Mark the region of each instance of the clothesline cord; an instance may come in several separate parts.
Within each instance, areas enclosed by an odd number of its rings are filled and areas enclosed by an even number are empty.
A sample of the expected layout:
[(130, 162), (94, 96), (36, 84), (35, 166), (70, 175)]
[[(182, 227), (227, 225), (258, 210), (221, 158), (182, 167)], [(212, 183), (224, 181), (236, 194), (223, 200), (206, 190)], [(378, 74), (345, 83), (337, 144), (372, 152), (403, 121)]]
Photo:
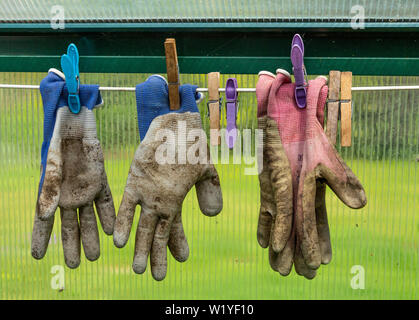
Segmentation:
[[(359, 87), (352, 87), (352, 91), (386, 91), (409, 90), (419, 90), (419, 85), (413, 85), (411, 86), (381, 86)], [(0, 84), (0, 89), (39, 89), (39, 85), (28, 85), (6, 84)], [(135, 87), (99, 87), (99, 90), (104, 91), (124, 91), (131, 92), (135, 91)], [(238, 92), (254, 92), (257, 90), (254, 88), (238, 88)], [(208, 88), (197, 88), (197, 92), (208, 92)], [(225, 92), (225, 88), (220, 88), (219, 91), (221, 92)]]

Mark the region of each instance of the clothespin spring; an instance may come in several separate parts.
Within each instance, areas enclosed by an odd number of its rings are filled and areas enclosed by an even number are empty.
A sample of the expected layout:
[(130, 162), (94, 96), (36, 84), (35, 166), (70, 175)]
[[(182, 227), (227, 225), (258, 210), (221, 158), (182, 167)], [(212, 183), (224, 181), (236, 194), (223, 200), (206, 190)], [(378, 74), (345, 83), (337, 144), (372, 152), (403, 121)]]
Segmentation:
[(223, 100), (221, 96), (219, 99), (220, 100), (209, 100), (207, 103), (207, 117), (210, 117), (210, 112), (209, 108), (210, 104), (217, 103), (219, 104), (219, 109), (221, 113), (222, 105), (222, 100)]

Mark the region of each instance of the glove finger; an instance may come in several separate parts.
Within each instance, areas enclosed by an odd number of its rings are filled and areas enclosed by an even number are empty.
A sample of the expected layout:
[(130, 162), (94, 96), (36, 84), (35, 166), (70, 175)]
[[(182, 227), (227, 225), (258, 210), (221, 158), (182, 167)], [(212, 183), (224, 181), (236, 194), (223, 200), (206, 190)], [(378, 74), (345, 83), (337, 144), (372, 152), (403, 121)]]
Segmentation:
[(219, 177), (217, 172), (214, 166), (210, 164), (210, 168), (206, 171), (204, 175), (195, 185), (196, 193), (201, 212), (208, 216), (214, 216), (218, 214), (222, 209), (223, 205), (223, 201)]
[(331, 261), (332, 255), (332, 251), (328, 221), (325, 200), (326, 186), (324, 183), (317, 181), (316, 194), (315, 207), (316, 205), (316, 219), (318, 236), (321, 254), (321, 264), (327, 264)]
[(45, 172), (41, 177), (41, 182), (43, 180), (37, 204), (38, 208), (38, 215), (42, 220), (46, 220), (53, 216), (57, 208), (60, 197), (62, 177), (62, 169), (63, 163), (62, 163), (61, 140), (53, 138), (51, 141), (47, 157), (46, 168), (42, 168)]
[(169, 238), (172, 223), (172, 219), (168, 218), (160, 218), (157, 224), (152, 245), (151, 249), (150, 260), (151, 269), (152, 275), (155, 280), (160, 281), (164, 279), (166, 275), (167, 269), (167, 246)]
[(297, 242), (295, 250), (294, 263), (296, 273), (310, 280), (314, 278), (316, 275), (317, 271), (312, 269), (307, 266), (304, 260), (304, 258), (301, 251), (299, 247), (299, 244)]
[(273, 221), (270, 233), (271, 243), (272, 248), (275, 252), (279, 252), (283, 251), (287, 243), (288, 239), (286, 239), (286, 235), (289, 237), (290, 230), (292, 226), (292, 216), (291, 219), (287, 216), (278, 213)]
[(172, 255), (177, 261), (182, 262), (186, 261), (189, 255), (189, 248), (182, 223), (180, 211), (176, 216), (173, 222), (171, 227), (168, 245)]
[(356, 209), (362, 208), (366, 205), (367, 201), (366, 197), (365, 192), (359, 180), (352, 171), (345, 163), (333, 147), (332, 148), (332, 152), (333, 152), (344, 171), (344, 177), (340, 177), (334, 173), (331, 169), (324, 166), (320, 166), (319, 169), (321, 176), (326, 179), (326, 182), (329, 186), (339, 198), (344, 203), (351, 208)]
[(295, 244), (295, 236), (292, 234), (282, 251), (278, 253), (273, 250), (272, 246), (269, 247), (269, 258), (270, 264), (272, 269), (279, 272), (283, 276), (287, 276), (291, 271), (293, 263)]
[(271, 243), (274, 251), (279, 252), (283, 250), (290, 236), (292, 227), (293, 207), (293, 194), (291, 170), (289, 164), (288, 158), (283, 147), (277, 126), (275, 120), (268, 118), (267, 120), (266, 137), (266, 149), (267, 164), (269, 168), (272, 188), (273, 190), (274, 200), (276, 204), (276, 212), (274, 224), (271, 234)]
[(76, 209), (70, 209), (60, 208), (61, 214), (61, 229), (63, 248), (66, 265), (70, 268), (77, 268), (80, 263), (80, 253), (81, 249), (80, 244), (80, 233)]
[[(263, 143), (258, 145), (258, 165), (263, 167), (259, 168), (260, 200), (260, 206), (257, 233), (257, 238), (259, 245), (263, 248), (268, 248), (272, 225), (272, 215), (276, 213), (276, 210), (273, 198), (273, 194), (270, 177), (270, 172), (267, 163), (267, 157), (265, 154), (264, 145), (266, 141), (266, 123), (267, 117), (263, 116), (258, 118), (258, 128), (263, 131)], [(270, 92), (268, 91), (260, 98), (264, 98)], [(258, 103), (258, 111), (262, 104)], [(266, 108), (263, 110), (260, 112), (266, 112)], [(259, 73), (259, 78), (261, 77), (261, 73)], [(272, 78), (275, 77), (271, 74)]]
[(82, 243), (86, 258), (91, 261), (94, 261), (98, 259), (100, 255), (100, 243), (98, 230), (97, 223), (92, 203), (79, 209), (80, 229)]
[(271, 213), (268, 212), (263, 209), (261, 204), (258, 222), (257, 231), (257, 238), (259, 245), (263, 248), (267, 248), (269, 244), (270, 237), (272, 225), (272, 217)]
[(108, 235), (112, 235), (114, 230), (114, 226), (116, 217), (114, 204), (112, 196), (106, 177), (105, 178), (105, 185), (95, 200), (95, 205), (98, 215), (100, 221), (104, 232)]
[(158, 217), (156, 213), (150, 210), (143, 206), (141, 210), (140, 218), (138, 224), (136, 235), (133, 265), (132, 267), (135, 273), (140, 274), (144, 273), (147, 265), (147, 261), (151, 248), (154, 236), (156, 225), (158, 221)]
[(302, 191), (299, 191), (302, 195), (297, 202), (296, 226), (297, 230), (297, 235), (299, 239), (300, 247), (301, 252), (304, 258), (305, 264), (312, 269), (315, 270), (321, 265), (321, 254), (317, 230), (315, 206), (316, 187), (316, 183), (314, 171), (310, 172), (312, 173), (307, 174), (301, 183)]
[[(319, 242), (321, 253), (322, 260), (322, 264), (326, 264), (330, 263), (332, 256), (332, 251), (328, 221), (327, 216), (327, 211), (325, 201), (326, 188), (326, 184), (317, 180), (316, 183), (316, 197), (315, 204), (317, 229)], [(319, 99), (316, 116), (320, 123), (323, 128), (324, 126), (324, 113), (325, 107), (324, 100)], [(328, 90), (324, 86), (321, 91)], [(324, 98), (324, 94), (321, 93), (320, 96)]]
[(139, 196), (136, 192), (136, 182), (134, 177), (130, 174), (129, 174), (122, 201), (115, 221), (114, 228), (113, 240), (116, 247), (121, 248), (125, 245), (128, 240), (131, 230), (136, 207), (139, 201)]
[(41, 220), (36, 211), (35, 215), (32, 236), (32, 242), (31, 247), (32, 256), (36, 259), (40, 259), (44, 257), (48, 247), (49, 241), (53, 227), (54, 223), (54, 215), (46, 220)]

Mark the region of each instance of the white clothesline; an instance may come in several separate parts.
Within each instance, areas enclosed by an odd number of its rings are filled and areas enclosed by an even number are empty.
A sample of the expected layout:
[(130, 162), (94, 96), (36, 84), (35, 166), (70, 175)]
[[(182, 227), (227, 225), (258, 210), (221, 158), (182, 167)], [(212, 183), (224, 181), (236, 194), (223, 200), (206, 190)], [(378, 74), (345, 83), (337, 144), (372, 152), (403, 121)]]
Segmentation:
[[(381, 86), (359, 87), (352, 87), (352, 91), (380, 91), (403, 90), (419, 90), (419, 85), (412, 85), (410, 86)], [(6, 84), (0, 84), (0, 89), (39, 89), (39, 85), (28, 85)], [(131, 92), (135, 91), (135, 87), (99, 87), (99, 90), (104, 91), (126, 91)], [(257, 90), (254, 88), (238, 88), (237, 92), (254, 92)], [(197, 88), (197, 92), (207, 92), (209, 88)], [(225, 88), (220, 88), (219, 91), (221, 92), (225, 92)]]

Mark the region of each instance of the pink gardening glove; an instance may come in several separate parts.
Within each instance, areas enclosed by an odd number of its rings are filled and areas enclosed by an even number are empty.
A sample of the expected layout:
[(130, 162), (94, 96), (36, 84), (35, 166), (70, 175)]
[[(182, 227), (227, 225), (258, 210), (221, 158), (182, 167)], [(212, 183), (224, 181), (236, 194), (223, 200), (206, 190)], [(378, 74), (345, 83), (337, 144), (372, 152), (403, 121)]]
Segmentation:
[[(257, 236), (259, 244), (264, 248), (268, 247), (271, 241), (269, 252), (269, 260), (272, 268), (276, 271), (283, 275), (288, 275), (292, 267), (294, 257), (295, 241), (295, 228), (292, 227), (292, 217), (286, 219), (274, 218), (284, 216), (281, 212), (277, 216), (277, 202), (282, 203), (279, 207), (283, 211), (292, 212), (292, 187), (291, 172), (286, 154), (277, 164), (278, 157), (275, 157), (275, 149), (270, 148), (270, 153), (266, 148), (262, 148), (265, 144), (263, 144), (258, 151), (258, 155), (263, 155), (263, 161), (258, 162), (263, 164), (259, 177), (260, 185), (260, 202), (261, 200)], [(327, 264), (331, 259), (331, 250), (330, 236), (327, 218), (327, 213), (325, 203), (325, 184), (318, 180), (316, 191), (316, 218), (317, 228), (319, 235), (319, 243), (322, 254), (322, 263)], [(258, 103), (258, 128), (263, 130), (263, 140), (266, 144), (266, 133), (267, 110), (270, 89), (276, 76), (271, 73), (266, 71), (260, 71), (256, 91)], [(284, 188), (284, 181), (271, 182), (271, 171), (269, 168), (269, 163), (273, 168), (282, 166), (281, 172), (285, 173), (288, 188)], [(298, 273), (312, 279), (316, 272), (306, 267), (303, 259), (297, 259), (296, 269)], [(324, 104), (319, 103), (317, 111), (317, 117), (322, 126), (324, 122)], [(279, 68), (276, 73), (287, 75), (281, 78), (285, 81), (289, 83), (289, 73)], [(277, 184), (276, 190), (277, 200), (274, 199), (273, 185)], [(277, 143), (277, 148), (283, 150), (281, 143)], [(274, 158), (270, 161), (267, 160), (270, 154)], [(278, 136), (276, 127), (273, 134)], [(299, 250), (299, 257), (301, 257), (301, 250)], [(277, 191), (281, 190), (281, 184), (283, 193)], [(277, 223), (272, 224), (274, 219)], [(282, 247), (286, 240), (284, 249)]]
[[(316, 195), (316, 191), (323, 181), (327, 184), (345, 204), (352, 208), (362, 208), (366, 203), (366, 196), (362, 186), (349, 167), (345, 164), (327, 138), (318, 117), (322, 120), (323, 116), (319, 114), (320, 107), (324, 106), (327, 96), (327, 81), (323, 76), (310, 81), (307, 91), (307, 107), (300, 110), (296, 105), (294, 97), (295, 84), (291, 83), (288, 75), (278, 74), (271, 87), (268, 106), (268, 116), (266, 124), (267, 140), (266, 148), (270, 148), (271, 143), (277, 145), (279, 141), (282, 145), (288, 158), (292, 176), (294, 224), (296, 235), (296, 244), (294, 261), (297, 272), (311, 278), (316, 274), (308, 272), (316, 270), (322, 262), (322, 250), (319, 239), (320, 236), (316, 219), (316, 200), (324, 198), (324, 194)], [(307, 269), (299, 272), (298, 267)]]

